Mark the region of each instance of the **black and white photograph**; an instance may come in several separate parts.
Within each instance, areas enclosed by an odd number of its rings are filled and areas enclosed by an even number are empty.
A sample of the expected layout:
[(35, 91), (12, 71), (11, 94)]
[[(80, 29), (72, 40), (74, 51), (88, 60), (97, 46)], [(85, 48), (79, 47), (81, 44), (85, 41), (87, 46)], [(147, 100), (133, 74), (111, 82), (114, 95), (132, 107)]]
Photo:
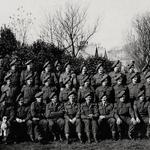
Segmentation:
[(150, 150), (150, 0), (0, 0), (0, 150)]

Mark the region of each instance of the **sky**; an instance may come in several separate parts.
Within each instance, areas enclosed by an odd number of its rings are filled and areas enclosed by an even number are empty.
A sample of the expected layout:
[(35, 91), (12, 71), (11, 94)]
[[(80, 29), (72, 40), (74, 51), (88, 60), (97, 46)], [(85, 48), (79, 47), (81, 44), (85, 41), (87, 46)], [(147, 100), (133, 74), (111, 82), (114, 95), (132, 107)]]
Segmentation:
[(49, 13), (53, 15), (55, 11), (59, 8), (63, 8), (67, 2), (73, 2), (78, 3), (82, 6), (88, 7), (88, 11), (87, 24), (91, 27), (98, 16), (100, 17), (100, 25), (98, 31), (90, 41), (90, 42), (95, 43), (99, 43), (104, 47), (109, 50), (115, 47), (121, 47), (124, 43), (125, 45), (127, 33), (132, 29), (132, 22), (136, 15), (144, 13), (148, 11), (150, 11), (150, 0), (0, 0), (0, 27), (4, 24), (8, 24), (9, 20), (9, 16), (11, 16), (16, 13), (17, 8), (23, 6), (24, 10), (32, 13), (33, 17), (35, 17), (34, 23), (31, 28), (29, 36), (29, 41), (31, 42), (39, 38), (41, 26), (45, 23), (45, 16)]

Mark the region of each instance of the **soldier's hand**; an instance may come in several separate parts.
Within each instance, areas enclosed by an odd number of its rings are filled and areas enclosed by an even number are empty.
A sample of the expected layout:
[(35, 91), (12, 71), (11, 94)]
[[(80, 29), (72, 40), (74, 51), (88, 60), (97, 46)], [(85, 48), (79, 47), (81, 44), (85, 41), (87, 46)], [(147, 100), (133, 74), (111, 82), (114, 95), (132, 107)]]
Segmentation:
[(136, 124), (136, 120), (133, 118), (131, 118), (131, 122), (133, 123), (134, 126)]
[(60, 88), (60, 91), (63, 91), (64, 89), (65, 88)]
[(141, 122), (139, 118), (136, 118), (136, 122), (139, 123)]
[(117, 118), (117, 123), (116, 121), (117, 125), (120, 125), (122, 122), (123, 121), (119, 118)]
[(98, 117), (101, 119), (101, 120), (105, 118), (106, 117), (102, 115)]

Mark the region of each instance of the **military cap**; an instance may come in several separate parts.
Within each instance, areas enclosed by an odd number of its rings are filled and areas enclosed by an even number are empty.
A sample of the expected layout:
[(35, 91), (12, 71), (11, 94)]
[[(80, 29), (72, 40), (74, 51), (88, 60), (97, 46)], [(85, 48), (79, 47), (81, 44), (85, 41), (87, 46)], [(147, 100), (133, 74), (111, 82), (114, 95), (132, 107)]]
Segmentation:
[(103, 68), (103, 63), (99, 63), (96, 68), (96, 71), (98, 71), (98, 69), (102, 66)]
[(13, 62), (10, 63), (10, 66), (12, 66), (16, 64), (17, 60), (15, 59), (11, 61)]
[(57, 95), (56, 92), (53, 92), (51, 93), (49, 98), (52, 99), (53, 97)]
[(116, 81), (120, 79), (121, 78), (123, 78), (123, 76), (120, 72), (116, 77), (115, 79)]
[(118, 60), (113, 64), (112, 68), (114, 68), (118, 65), (120, 65), (120, 61)]
[(12, 73), (10, 73), (6, 75), (4, 79), (5, 81), (9, 79), (11, 77)]
[(28, 65), (32, 63), (33, 61), (34, 60), (29, 60), (24, 64), (27, 65)]
[(43, 69), (47, 67), (50, 63), (50, 61), (48, 61), (44, 64)]
[(132, 79), (139, 74), (136, 72), (131, 75), (131, 79)]
[(87, 96), (91, 96), (91, 92), (87, 92), (84, 96), (84, 98), (89, 97)]
[(134, 61), (130, 64), (129, 64), (128, 68), (131, 69), (133, 66), (134, 68), (135, 63), (134, 65)]
[(117, 97), (119, 98), (123, 97), (126, 93), (124, 90), (120, 92)]
[(41, 98), (43, 94), (43, 92), (38, 92), (35, 96), (35, 98)]
[(143, 90), (139, 92), (138, 97), (139, 97), (145, 94), (144, 90)]
[(146, 79), (150, 77), (150, 72), (148, 72), (145, 77)]
[(65, 63), (64, 68), (66, 68), (69, 64), (70, 66), (70, 62), (66, 62), (68, 63)]
[(90, 80), (89, 76), (87, 76), (83, 79), (83, 83), (88, 82), (90, 82)]
[(102, 83), (106, 78), (107, 80), (109, 76), (107, 74), (103, 76), (101, 80)]
[(61, 63), (57, 60), (56, 60), (54, 64), (55, 67), (59, 66), (57, 65)]
[(72, 91), (69, 92), (67, 96), (69, 97), (69, 96), (74, 94), (75, 96), (76, 94), (76, 92), (72, 90)]
[(43, 81), (44, 83), (48, 81), (49, 78), (50, 80), (50, 75), (47, 75), (44, 79)]
[(33, 77), (32, 74), (28, 74), (30, 75), (27, 75), (25, 79), (26, 81)]

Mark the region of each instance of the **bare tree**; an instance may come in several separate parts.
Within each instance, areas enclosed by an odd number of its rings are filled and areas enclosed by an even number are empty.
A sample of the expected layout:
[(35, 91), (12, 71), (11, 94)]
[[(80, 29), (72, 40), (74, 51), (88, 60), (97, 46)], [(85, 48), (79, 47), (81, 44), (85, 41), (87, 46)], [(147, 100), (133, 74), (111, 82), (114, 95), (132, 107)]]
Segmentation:
[(67, 52), (68, 52), (74, 57), (76, 57), (79, 53), (87, 44), (88, 42), (91, 38), (96, 32), (99, 24), (99, 18), (97, 18), (96, 22), (92, 28), (88, 28), (87, 25), (87, 9), (81, 8), (80, 6), (71, 4), (67, 4), (64, 10), (60, 9), (56, 11), (56, 13), (52, 18), (49, 14), (47, 17), (47, 24), (44, 26), (42, 26), (42, 30), (41, 34), (42, 39), (48, 41), (48, 39), (50, 39), (49, 43), (50, 42), (57, 44), (57, 46), (61, 47), (62, 48)]
[(9, 26), (12, 30), (16, 36), (17, 40), (18, 40), (22, 43), (20, 44), (25, 44), (27, 41), (28, 34), (30, 29), (31, 29), (31, 25), (33, 24), (33, 19), (36, 19), (32, 17), (32, 13), (30, 12), (26, 12), (23, 8), (22, 6), (18, 8), (16, 13), (9, 17)]
[(147, 64), (150, 60), (150, 13), (146, 13), (146, 14), (139, 16), (136, 17), (133, 22), (134, 32), (135, 33), (131, 33), (129, 37), (128, 35), (128, 42), (125, 46), (124, 48), (128, 51), (130, 55), (133, 59), (140, 70), (141, 70), (143, 66)]

